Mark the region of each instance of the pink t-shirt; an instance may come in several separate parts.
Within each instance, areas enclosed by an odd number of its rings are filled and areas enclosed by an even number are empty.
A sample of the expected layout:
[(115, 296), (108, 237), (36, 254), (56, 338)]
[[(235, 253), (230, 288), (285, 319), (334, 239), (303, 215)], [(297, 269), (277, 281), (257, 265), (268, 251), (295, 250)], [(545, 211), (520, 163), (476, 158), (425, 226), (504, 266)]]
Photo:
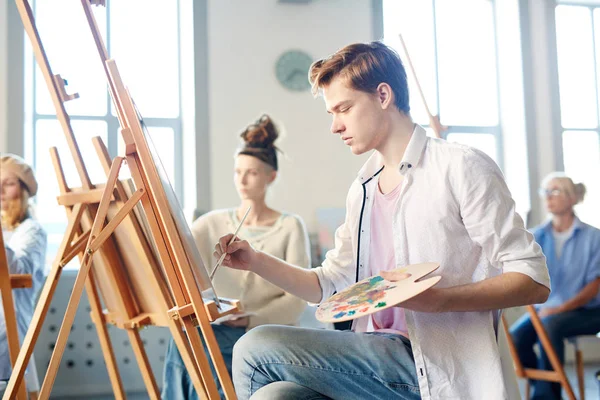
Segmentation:
[[(378, 185), (374, 199), (371, 215), (371, 229), (369, 263), (370, 272), (369, 276), (376, 275), (383, 271), (391, 270), (396, 268), (392, 224), (394, 211), (400, 195), (402, 184), (399, 184), (396, 188), (386, 194), (381, 193)], [(401, 334), (408, 338), (408, 332), (404, 309), (397, 307), (393, 307), (371, 314), (368, 331), (375, 331)]]

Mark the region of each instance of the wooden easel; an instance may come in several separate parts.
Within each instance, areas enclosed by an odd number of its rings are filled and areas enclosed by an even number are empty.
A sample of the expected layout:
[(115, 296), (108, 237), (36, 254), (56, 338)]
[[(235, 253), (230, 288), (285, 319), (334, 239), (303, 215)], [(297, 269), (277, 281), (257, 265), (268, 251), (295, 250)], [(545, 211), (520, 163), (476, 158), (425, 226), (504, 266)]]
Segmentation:
[(399, 33), (399, 39), (407, 60), (409, 68), (412, 74), (416, 84), (417, 88), (419, 94), (427, 115), (429, 119), (430, 126), (434, 132), (434, 133), (437, 138), (441, 138), (444, 131), (448, 129), (448, 127), (441, 124), (439, 115), (432, 115), (432, 114), (426, 100), (420, 84), (406, 45), (404, 41), (403, 36)]
[[(111, 323), (127, 331), (150, 398), (159, 398), (159, 393), (137, 330), (144, 325), (168, 326), (196, 389), (201, 398), (219, 398), (218, 393), (200, 337), (195, 327), (198, 322), (227, 399), (235, 399), (235, 393), (209, 321), (239, 310), (239, 301), (215, 298), (211, 284), (194, 244), (185, 236), (187, 225), (182, 226), (177, 203), (167, 197), (168, 188), (161, 179), (140, 121), (113, 62), (111, 61), (109, 86), (116, 106), (126, 148), (125, 157), (116, 157), (111, 164), (106, 148), (97, 137), (94, 144), (108, 178), (106, 185), (92, 185), (73, 134), (63, 103), (77, 97), (66, 95), (63, 80), (52, 74), (36, 29), (33, 16), (27, 0), (15, 0), (27, 33), (31, 40), (36, 58), (46, 81), (82, 183), (82, 188), (68, 188), (57, 151), (53, 147), (51, 154), (60, 187), (59, 204), (65, 206), (69, 219), (66, 232), (46, 282), (3, 399), (12, 399), (24, 375), (24, 368), (32, 352), (63, 267), (78, 254), (81, 264), (40, 394), (42, 400), (49, 397), (84, 286), (90, 300), (92, 319), (96, 325), (114, 393), (117, 398), (125, 398), (105, 323)], [(103, 48), (88, 1), (81, 1), (99, 49)], [(118, 179), (120, 169), (126, 161), (133, 177), (133, 187)], [(201, 289), (214, 300), (204, 301)], [(102, 311), (100, 297), (108, 310)]]
[[(12, 289), (17, 288), (28, 288), (32, 287), (32, 277), (28, 274), (9, 274), (9, 268), (6, 256), (1, 224), (0, 225), (0, 291), (6, 323), (6, 331), (10, 360), (12, 365), (14, 366), (19, 350), (19, 337), (13, 298), (12, 293)], [(19, 387), (16, 396), (17, 400), (23, 400), (27, 399), (25, 383), (24, 380)]]
[[(560, 383), (570, 400), (576, 400), (575, 394), (555, 351), (551, 343), (547, 333), (534, 307), (530, 305), (525, 308), (530, 315), (532, 324), (537, 334), (541, 344), (553, 368), (552, 371), (524, 368), (521, 362), (515, 345), (510, 334), (506, 319), (502, 315), (502, 320), (515, 368), (516, 374), (519, 378), (540, 380)], [(530, 399), (530, 388), (529, 381), (526, 382), (526, 399)]]

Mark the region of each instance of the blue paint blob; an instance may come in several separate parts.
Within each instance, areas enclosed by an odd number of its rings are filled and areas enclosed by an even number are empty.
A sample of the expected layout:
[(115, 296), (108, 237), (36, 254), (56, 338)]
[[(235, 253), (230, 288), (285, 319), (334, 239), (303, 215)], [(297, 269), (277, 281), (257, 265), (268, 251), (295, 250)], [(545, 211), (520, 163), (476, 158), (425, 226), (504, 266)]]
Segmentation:
[(346, 316), (346, 312), (341, 312), (339, 313), (334, 315), (333, 317), (336, 318), (340, 318), (344, 316), (345, 314)]

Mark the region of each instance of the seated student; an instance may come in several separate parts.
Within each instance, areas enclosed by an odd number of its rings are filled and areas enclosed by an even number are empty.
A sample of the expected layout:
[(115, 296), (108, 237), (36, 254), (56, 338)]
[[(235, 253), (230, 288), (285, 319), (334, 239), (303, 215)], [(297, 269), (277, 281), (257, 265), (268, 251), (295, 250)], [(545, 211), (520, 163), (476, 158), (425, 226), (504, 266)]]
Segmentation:
[(427, 262), (437, 262), (441, 265), (434, 274), (443, 277), (438, 285), (399, 305), (354, 321), (353, 331), (316, 330), (271, 325), (259, 327), (247, 333), (235, 346), (233, 358), (233, 379), (238, 398), (290, 399), (294, 398), (371, 399), (506, 399), (515, 379), (512, 364), (508, 370), (500, 358), (497, 336), (497, 310), (520, 305), (544, 302), (548, 297), (550, 283), (542, 252), (516, 212), (514, 202), (497, 165), (481, 151), (462, 145), (427, 137), (425, 131), (411, 120), (405, 70), (396, 52), (380, 42), (352, 44), (313, 64), (309, 73), (313, 88), (322, 91), (327, 111), (332, 117), (331, 131), (356, 155), (374, 150), (348, 191), (346, 221), (336, 232), (335, 248), (328, 253), (322, 266), (311, 270), (299, 268), (255, 248), (246, 240), (237, 240), (228, 246), (231, 234), (224, 236), (215, 247), (215, 258), (227, 251), (224, 265), (253, 273), (310, 302), (318, 303), (357, 281), (378, 273), (390, 280), (400, 280), (406, 275), (386, 272), (399, 266)]
[[(552, 292), (546, 303), (538, 307), (538, 313), (561, 363), (564, 363), (564, 339), (580, 335), (594, 335), (600, 331), (600, 230), (584, 223), (576, 215), (573, 207), (584, 199), (585, 187), (582, 183), (574, 184), (572, 179), (560, 173), (552, 173), (544, 179), (540, 191), (545, 200), (546, 207), (552, 218), (534, 230), (534, 236), (545, 254), (552, 284)], [(525, 368), (552, 370), (552, 366), (544, 350), (540, 346), (541, 354), (537, 358), (532, 347), (539, 340), (530, 319), (529, 314), (525, 314), (510, 328), (521, 362)], [(532, 399), (561, 399), (561, 383), (542, 381), (532, 381)]]
[[(192, 226), (192, 232), (206, 266), (212, 270), (218, 259), (213, 257), (213, 243), (228, 232), (235, 230), (250, 205), (251, 209), (238, 235), (252, 243), (256, 248), (304, 268), (310, 267), (310, 255), (308, 237), (304, 224), (298, 216), (272, 209), (265, 203), (269, 186), (276, 180), (278, 170), (277, 149), (274, 143), (278, 136), (278, 131), (268, 115), (263, 115), (256, 123), (251, 125), (241, 134), (244, 144), (237, 152), (234, 162), (234, 181), (241, 203), (238, 207), (213, 211), (197, 219)], [(275, 324), (295, 325), (306, 306), (306, 301), (286, 292), (256, 275), (246, 272), (221, 267), (214, 276), (213, 284), (219, 296), (239, 299), (244, 313), (251, 314), (217, 325), (213, 323), (213, 330), (230, 374), (233, 346), (246, 331), (262, 324)], [(169, 343), (165, 363), (162, 395), (164, 399), (196, 399), (197, 395), (173, 339)], [(213, 368), (213, 374), (218, 384), (217, 376)], [(222, 388), (218, 385), (222, 397)]]
[[(45, 258), (47, 238), (45, 232), (41, 226), (32, 216), (30, 212), (29, 199), (37, 193), (37, 182), (31, 167), (24, 162), (20, 157), (10, 154), (0, 155), (0, 203), (2, 231), (6, 248), (1, 250), (6, 252), (10, 274), (32, 274), (33, 284), (31, 288), (21, 288), (13, 290), (13, 295), (20, 343), (22, 343), (33, 315), (37, 294), (43, 284), (45, 277)], [(12, 370), (8, 348), (5, 315), (0, 298), (0, 380), (9, 380)], [(36, 394), (39, 390), (39, 383), (33, 365), (31, 361), (26, 371), (26, 383), (28, 392)]]

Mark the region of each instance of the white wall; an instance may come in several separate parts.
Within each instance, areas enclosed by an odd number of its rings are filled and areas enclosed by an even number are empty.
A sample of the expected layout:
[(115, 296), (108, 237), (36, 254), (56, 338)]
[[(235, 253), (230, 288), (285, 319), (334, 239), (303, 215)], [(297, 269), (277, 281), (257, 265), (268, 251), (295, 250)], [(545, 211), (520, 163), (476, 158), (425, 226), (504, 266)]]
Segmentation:
[(0, 0), (0, 152), (6, 151), (7, 147), (7, 127), (6, 123), (7, 119), (7, 100), (8, 94), (7, 83), (8, 75), (7, 71), (8, 61), (8, 30), (7, 23), (8, 19), (7, 4), (8, 0)]
[(0, 151), (4, 151), (22, 155), (23, 151), (24, 91), (23, 85), (24, 69), (24, 52), (23, 48), (24, 32), (17, 8), (14, 0), (0, 0)]
[(282, 4), (272, 0), (241, 1), (222, 0), (208, 2), (209, 46), (209, 102), (212, 208), (236, 206), (239, 202), (233, 183), (233, 154), (239, 143), (239, 132), (263, 113), (268, 113), (283, 126), (284, 136), (278, 144), (288, 157), (280, 158), (280, 178), (270, 192), (270, 206), (298, 214), (306, 221), (309, 231), (316, 231), (315, 208), (320, 207), (344, 207), (346, 192), (366, 157), (355, 157), (338, 137), (329, 133), (330, 117), (326, 112), (322, 98), (314, 99), (310, 92), (294, 93), (283, 88), (275, 79), (274, 68), (277, 57), (285, 50), (292, 48), (305, 50), (316, 59), (326, 56), (343, 46), (352, 42), (373, 40), (371, 2), (362, 0), (344, 0), (316, 1), (306, 4)]

